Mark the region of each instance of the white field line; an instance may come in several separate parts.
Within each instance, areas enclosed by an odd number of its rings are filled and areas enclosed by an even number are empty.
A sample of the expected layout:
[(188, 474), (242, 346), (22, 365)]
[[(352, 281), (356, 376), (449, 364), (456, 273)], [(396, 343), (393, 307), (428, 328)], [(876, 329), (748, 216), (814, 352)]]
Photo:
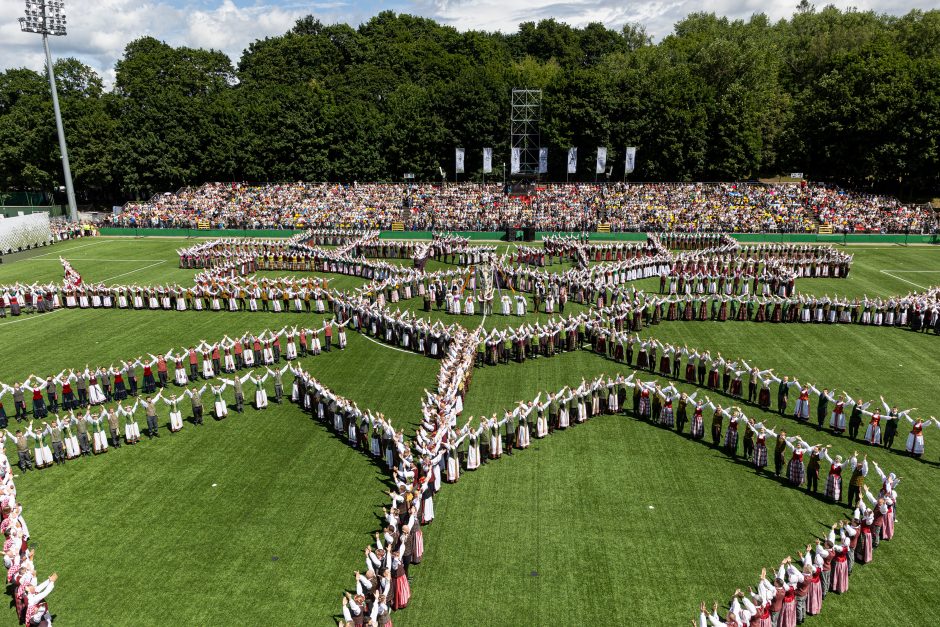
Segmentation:
[[(104, 258), (94, 258), (68, 257), (67, 261), (86, 261), (115, 262), (144, 262), (165, 261), (167, 260), (149, 259), (138, 259), (140, 258), (130, 259)], [(42, 261), (59, 263), (59, 259), (31, 258), (19, 260), (17, 263), (34, 261)]]
[(109, 243), (110, 240), (106, 240), (104, 241), (99, 241), (70, 248), (66, 249), (59, 249), (38, 255), (36, 257), (42, 257), (55, 254), (63, 257), (65, 253), (69, 253), (72, 251), (81, 249), (105, 243)]
[(105, 282), (110, 281), (114, 279), (126, 276), (161, 264), (166, 263), (166, 260), (161, 260), (156, 262), (140, 268), (130, 271), (113, 276), (102, 279), (98, 279), (93, 282), (97, 282)]
[(901, 281), (922, 289), (928, 289), (927, 287), (900, 277), (885, 270), (880, 270), (881, 273)]
[(59, 308), (47, 313), (41, 314), (24, 314), (23, 318), (16, 320), (5, 322), (0, 323), (0, 326), (4, 326), (22, 322), (33, 319), (41, 319), (48, 315), (64, 310), (63, 308)]
[(360, 332), (360, 335), (366, 339), (380, 346), (403, 353), (415, 355), (420, 355), (412, 351), (406, 350), (389, 345), (374, 339), (367, 334)]

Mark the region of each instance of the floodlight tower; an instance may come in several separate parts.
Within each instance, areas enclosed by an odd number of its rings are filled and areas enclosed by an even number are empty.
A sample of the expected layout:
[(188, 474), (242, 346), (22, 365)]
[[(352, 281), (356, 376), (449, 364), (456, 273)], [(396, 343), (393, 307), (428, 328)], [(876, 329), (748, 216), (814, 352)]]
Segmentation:
[(19, 18), (20, 28), (24, 32), (41, 34), (46, 58), (48, 75), (54, 110), (70, 215), (72, 221), (78, 220), (76, 203), (71, 174), (64, 131), (60, 112), (51, 54), (48, 42), (48, 35), (59, 36), (66, 36), (66, 16), (63, 12), (65, 3), (61, 0), (26, 0), (25, 17)]

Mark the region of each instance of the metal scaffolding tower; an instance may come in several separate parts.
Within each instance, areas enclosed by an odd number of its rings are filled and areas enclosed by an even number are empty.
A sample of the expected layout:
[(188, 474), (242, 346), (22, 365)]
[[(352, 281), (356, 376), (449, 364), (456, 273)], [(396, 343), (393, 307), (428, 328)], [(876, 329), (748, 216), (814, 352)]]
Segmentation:
[(542, 90), (538, 89), (513, 89), (511, 94), (510, 139), (510, 145), (514, 155), (518, 150), (518, 172), (513, 172), (512, 176), (533, 179), (537, 177), (539, 170), (540, 129)]

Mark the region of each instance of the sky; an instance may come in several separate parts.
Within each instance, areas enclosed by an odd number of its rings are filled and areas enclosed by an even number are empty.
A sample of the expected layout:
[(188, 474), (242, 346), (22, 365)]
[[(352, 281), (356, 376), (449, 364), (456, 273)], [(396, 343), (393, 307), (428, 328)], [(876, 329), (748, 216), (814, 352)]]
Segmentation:
[[(685, 0), (490, 0), (318, 0), (311, 2), (290, 0), (65, 0), (69, 35), (50, 39), (54, 57), (75, 56), (96, 70), (109, 86), (113, 81), (115, 64), (127, 43), (147, 34), (172, 44), (223, 50), (236, 64), (244, 48), (254, 40), (287, 32), (297, 18), (311, 13), (326, 24), (341, 22), (356, 26), (383, 10), (422, 15), (463, 30), (475, 29), (513, 33), (520, 22), (554, 18), (578, 27), (596, 21), (617, 29), (627, 23), (640, 23), (656, 41), (669, 34), (674, 24), (690, 12), (709, 11), (734, 19), (747, 19), (755, 12), (766, 12), (773, 21), (790, 16), (799, 0), (711, 0), (707, 3)], [(17, 20), (26, 8), (24, 0), (0, 0), (0, 70), (21, 66), (39, 70), (44, 62), (40, 36), (21, 32)], [(901, 14), (910, 10), (935, 8), (935, 0), (836, 0), (836, 7)]]

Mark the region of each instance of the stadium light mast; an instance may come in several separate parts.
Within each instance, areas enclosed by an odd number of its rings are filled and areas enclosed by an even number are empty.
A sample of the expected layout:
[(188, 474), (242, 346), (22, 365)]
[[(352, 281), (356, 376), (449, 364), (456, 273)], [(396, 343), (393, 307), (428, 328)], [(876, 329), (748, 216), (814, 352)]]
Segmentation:
[(58, 100), (51, 53), (48, 42), (48, 35), (59, 36), (66, 36), (66, 16), (63, 12), (64, 4), (63, 0), (26, 0), (25, 17), (19, 18), (21, 31), (29, 33), (36, 33), (42, 35), (59, 143), (71, 221), (78, 221), (77, 209), (70, 168), (64, 131)]

